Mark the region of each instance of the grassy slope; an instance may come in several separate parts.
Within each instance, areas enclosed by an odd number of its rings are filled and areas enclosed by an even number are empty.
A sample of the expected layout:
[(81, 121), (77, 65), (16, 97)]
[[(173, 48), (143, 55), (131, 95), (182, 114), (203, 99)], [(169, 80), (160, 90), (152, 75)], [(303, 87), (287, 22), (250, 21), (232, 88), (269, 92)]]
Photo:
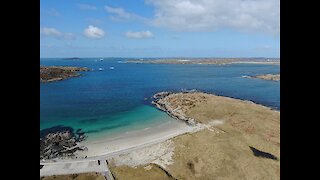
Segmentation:
[(43, 177), (39, 179), (43, 180), (105, 180), (105, 177), (99, 173), (84, 173), (82, 174), (66, 175), (49, 176)]

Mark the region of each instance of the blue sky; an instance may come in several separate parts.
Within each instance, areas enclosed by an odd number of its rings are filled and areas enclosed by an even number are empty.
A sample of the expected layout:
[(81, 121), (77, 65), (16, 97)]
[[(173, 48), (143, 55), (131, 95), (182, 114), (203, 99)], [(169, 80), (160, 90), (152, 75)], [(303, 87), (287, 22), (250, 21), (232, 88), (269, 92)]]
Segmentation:
[(279, 0), (262, 0), (258, 1), (252, 0), (164, 0), (80, 0), (40, 0), (40, 57), (280, 57), (280, 19)]

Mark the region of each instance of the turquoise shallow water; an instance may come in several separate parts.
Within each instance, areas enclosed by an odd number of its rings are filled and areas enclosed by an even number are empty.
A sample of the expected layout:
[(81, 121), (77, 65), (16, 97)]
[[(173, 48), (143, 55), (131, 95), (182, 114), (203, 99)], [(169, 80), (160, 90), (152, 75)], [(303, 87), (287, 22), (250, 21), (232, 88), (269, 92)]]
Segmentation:
[(106, 117), (101, 116), (98, 118), (70, 118), (62, 119), (55, 121), (51, 121), (44, 123), (41, 127), (42, 129), (49, 128), (54, 126), (59, 125), (69, 126), (75, 128), (81, 128), (85, 132), (86, 132), (88, 136), (93, 137), (98, 137), (106, 135), (111, 135), (114, 133), (133, 131), (146, 128), (172, 120), (167, 114), (160, 111), (150, 106), (143, 105), (129, 111), (125, 111), (120, 113), (118, 113), (112, 116), (104, 116)]
[[(197, 89), (203, 91), (220, 95), (249, 100), (280, 110), (280, 82), (268, 81), (257, 79), (242, 78), (243, 75), (253, 75), (269, 73), (279, 73), (280, 69), (278, 65), (244, 64), (237, 64), (224, 66), (212, 65), (176, 65), (134, 64), (120, 63), (126, 59), (116, 58), (105, 58), (104, 61), (99, 61), (100, 58), (88, 58), (79, 60), (47, 59), (40, 59), (41, 65), (59, 65), (88, 67), (94, 70), (87, 72), (83, 72), (81, 77), (73, 78), (67, 80), (51, 83), (40, 84), (40, 129), (48, 128), (53, 126), (60, 125), (70, 126), (74, 128), (80, 128), (90, 136), (92, 137), (144, 128), (156, 123), (163, 123), (172, 119), (169, 116), (151, 106), (150, 99), (144, 100), (145, 98), (149, 98), (155, 93), (161, 91), (179, 91), (182, 89)], [(103, 71), (97, 71), (100, 67), (104, 69)], [(114, 70), (110, 70), (109, 67), (114, 67)]]

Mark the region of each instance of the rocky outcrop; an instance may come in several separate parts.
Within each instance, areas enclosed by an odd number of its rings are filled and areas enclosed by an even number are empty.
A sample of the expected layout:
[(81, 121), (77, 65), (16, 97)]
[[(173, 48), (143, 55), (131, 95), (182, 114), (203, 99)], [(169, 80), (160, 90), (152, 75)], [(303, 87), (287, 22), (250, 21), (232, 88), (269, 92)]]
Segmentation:
[[(154, 95), (153, 98), (152, 104), (153, 104), (159, 109), (165, 112), (170, 116), (176, 119), (181, 120), (185, 122), (190, 125), (194, 125), (196, 124), (195, 120), (186, 116), (185, 111), (185, 107), (181, 107), (178, 103), (170, 103), (173, 102), (180, 100), (178, 99), (174, 99), (176, 94), (180, 94), (181, 93), (163, 92), (159, 92)], [(192, 100), (184, 99), (185, 102), (182, 104), (186, 106), (191, 106), (193, 105), (193, 101)], [(183, 93), (189, 93), (196, 92), (195, 90), (191, 90), (191, 91), (180, 92)]]
[(72, 128), (70, 127), (60, 126), (57, 126), (50, 128), (40, 131), (40, 160), (43, 159), (50, 159), (62, 157), (73, 157), (75, 152), (77, 151), (81, 151), (86, 150), (86, 147), (80, 145), (79, 142), (80, 142), (86, 139), (84, 132), (82, 132), (80, 128), (74, 133)]
[(87, 71), (89, 70), (88, 68), (78, 67), (72, 67), (54, 66), (40, 66), (40, 82), (44, 83), (45, 82), (50, 82), (63, 80), (72, 77), (76, 77), (81, 75), (77, 72), (83, 71)]
[(280, 74), (261, 74), (263, 75), (252, 76), (252, 78), (256, 78), (265, 80), (280, 81)]

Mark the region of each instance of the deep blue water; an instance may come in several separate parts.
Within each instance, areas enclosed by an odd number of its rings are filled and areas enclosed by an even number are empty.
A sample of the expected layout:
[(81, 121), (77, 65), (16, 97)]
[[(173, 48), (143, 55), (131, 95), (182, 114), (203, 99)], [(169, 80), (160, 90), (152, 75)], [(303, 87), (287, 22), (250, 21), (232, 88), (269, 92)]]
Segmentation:
[[(87, 67), (93, 69), (92, 71), (82, 72), (82, 76), (62, 81), (50, 83), (40, 84), (40, 111), (41, 129), (57, 125), (69, 125), (75, 127), (87, 128), (87, 132), (109, 131), (113, 129), (129, 128), (133, 124), (139, 124), (147, 123), (149, 119), (162, 119), (166, 116), (161, 112), (149, 106), (149, 100), (144, 100), (144, 98), (149, 98), (155, 93), (161, 91), (178, 91), (182, 89), (195, 89), (220, 95), (253, 101), (276, 109), (280, 109), (280, 82), (269, 81), (257, 79), (243, 78), (242, 75), (253, 75), (269, 73), (279, 73), (280, 69), (280, 65), (236, 64), (223, 66), (215, 65), (178, 65), (118, 63), (126, 59), (116, 58), (104, 58), (104, 61), (99, 61), (100, 58), (89, 58), (78, 60), (48, 59), (40, 59), (40, 65), (55, 65)], [(116, 68), (113, 71), (108, 68), (112, 66)], [(100, 67), (104, 69), (103, 71), (97, 71)], [(102, 129), (101, 126), (107, 126)]]

